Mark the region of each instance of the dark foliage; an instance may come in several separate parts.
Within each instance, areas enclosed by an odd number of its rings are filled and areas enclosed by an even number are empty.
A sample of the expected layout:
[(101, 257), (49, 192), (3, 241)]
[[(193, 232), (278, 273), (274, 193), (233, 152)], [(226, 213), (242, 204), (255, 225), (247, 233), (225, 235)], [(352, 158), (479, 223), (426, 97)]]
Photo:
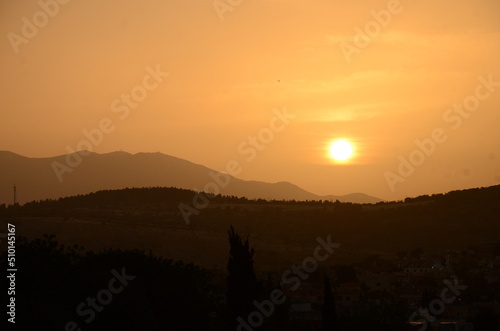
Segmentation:
[(338, 331), (337, 324), (337, 316), (335, 298), (333, 294), (329, 278), (325, 276), (324, 281), (324, 304), (322, 314), (322, 331)]
[[(140, 251), (129, 251), (111, 250), (100, 253), (89, 252), (84, 255), (79, 248), (69, 248), (59, 245), (53, 236), (44, 236), (44, 238), (30, 241), (20, 238), (16, 247), (19, 273), (17, 273), (16, 288), (17, 307), (16, 326), (18, 330), (65, 330), (65, 326), (73, 320), (83, 330), (211, 330), (210, 312), (213, 307), (211, 289), (209, 283), (210, 277), (207, 272), (192, 265), (152, 256)], [(116, 273), (134, 277), (125, 287), (117, 281), (113, 283), (114, 288), (122, 287), (121, 292), (113, 294), (111, 300), (101, 290), (109, 290), (111, 279), (115, 278)], [(106, 303), (108, 299), (110, 304), (97, 304), (99, 308), (94, 310), (95, 316), (92, 320), (88, 311), (87, 298), (100, 298)], [(1, 255), (0, 268), (6, 270), (6, 254)], [(77, 307), (85, 302), (84, 307), (77, 314)]]
[(229, 310), (229, 322), (231, 329), (236, 329), (237, 323), (236, 321), (238, 317), (245, 319), (250, 313), (256, 309), (252, 301), (258, 299), (262, 289), (262, 284), (258, 281), (254, 271), (254, 260), (253, 262), (254, 249), (249, 247), (248, 237), (243, 241), (241, 237), (235, 232), (232, 226), (228, 232), (228, 236), (230, 245), (230, 253), (227, 268), (228, 272), (227, 283), (227, 302)]

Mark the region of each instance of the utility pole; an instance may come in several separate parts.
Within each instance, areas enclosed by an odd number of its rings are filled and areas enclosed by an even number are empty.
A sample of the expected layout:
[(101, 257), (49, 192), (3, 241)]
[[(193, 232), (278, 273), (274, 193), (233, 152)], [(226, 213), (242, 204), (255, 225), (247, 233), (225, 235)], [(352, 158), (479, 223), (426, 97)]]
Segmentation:
[(13, 190), (13, 198), (14, 206), (18, 205), (17, 204), (17, 191), (16, 186), (14, 183)]

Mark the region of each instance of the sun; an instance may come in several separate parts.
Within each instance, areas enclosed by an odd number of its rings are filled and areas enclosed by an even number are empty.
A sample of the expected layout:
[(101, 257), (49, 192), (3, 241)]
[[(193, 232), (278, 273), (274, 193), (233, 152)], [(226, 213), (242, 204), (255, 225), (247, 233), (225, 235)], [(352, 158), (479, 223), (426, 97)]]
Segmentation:
[(353, 152), (353, 149), (350, 143), (344, 140), (338, 140), (334, 142), (333, 142), (330, 147), (330, 156), (334, 159), (338, 161), (344, 161), (348, 159), (352, 156)]

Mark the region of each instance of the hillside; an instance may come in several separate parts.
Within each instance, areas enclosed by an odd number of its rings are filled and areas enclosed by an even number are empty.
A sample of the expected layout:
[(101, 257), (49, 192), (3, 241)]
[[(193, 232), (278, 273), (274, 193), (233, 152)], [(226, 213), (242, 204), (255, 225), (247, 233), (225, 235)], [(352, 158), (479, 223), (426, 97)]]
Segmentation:
[(190, 226), (185, 224), (178, 207), (180, 202), (190, 203), (195, 192), (171, 188), (130, 189), (98, 192), (88, 195), (70, 197), (53, 201), (35, 202), (21, 206), (0, 209), (0, 216), (11, 218), (17, 225), (19, 235), (35, 238), (45, 233), (55, 234), (64, 244), (76, 244), (97, 250), (105, 248), (139, 248), (172, 258), (196, 263), (209, 268), (224, 266), (227, 252), (227, 229), (233, 224), (240, 233), (249, 234), (258, 256), (258, 269), (270, 270), (291, 265), (309, 255), (315, 247), (317, 238), (331, 236), (332, 240), (341, 244), (335, 254), (335, 263), (357, 261), (372, 255), (390, 256), (403, 251), (408, 252), (418, 248), (429, 254), (439, 254), (449, 249), (460, 251), (474, 244), (500, 240), (500, 223), (497, 218), (500, 213), (500, 185), (408, 199), (404, 202), (393, 202), (364, 205), (348, 203), (317, 201), (304, 202), (252, 200), (221, 196), (212, 198), (208, 207), (200, 211), (199, 215), (192, 217)]
[(206, 167), (179, 158), (159, 153), (139, 153), (134, 155), (124, 152), (116, 152), (104, 154), (91, 153), (84, 155), (76, 153), (48, 158), (28, 158), (9, 152), (2, 151), (0, 155), (0, 203), (12, 203), (13, 199), (12, 186), (16, 185), (18, 192), (18, 202), (23, 203), (34, 200), (59, 198), (72, 195), (85, 194), (101, 190), (118, 189), (129, 187), (175, 187), (185, 189), (193, 189), (204, 190), (207, 184), (215, 182), (221, 176), (228, 176), (228, 185), (219, 184), (220, 193), (253, 199), (257, 198), (274, 199), (316, 200), (325, 199), (361, 203), (374, 203), (382, 200), (360, 193), (356, 193), (343, 196), (332, 195), (324, 197), (316, 195), (288, 182), (269, 183), (257, 181), (246, 181), (228, 175), (224, 175)]

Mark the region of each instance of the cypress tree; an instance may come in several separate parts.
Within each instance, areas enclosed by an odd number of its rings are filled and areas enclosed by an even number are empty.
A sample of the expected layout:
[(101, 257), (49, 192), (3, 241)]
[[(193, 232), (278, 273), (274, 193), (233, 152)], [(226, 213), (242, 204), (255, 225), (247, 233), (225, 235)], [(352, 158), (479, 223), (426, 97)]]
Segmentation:
[(331, 286), (329, 278), (326, 275), (324, 278), (324, 302), (322, 314), (323, 319), (322, 322), (322, 331), (338, 331), (337, 324), (337, 319), (336, 304), (333, 292)]

